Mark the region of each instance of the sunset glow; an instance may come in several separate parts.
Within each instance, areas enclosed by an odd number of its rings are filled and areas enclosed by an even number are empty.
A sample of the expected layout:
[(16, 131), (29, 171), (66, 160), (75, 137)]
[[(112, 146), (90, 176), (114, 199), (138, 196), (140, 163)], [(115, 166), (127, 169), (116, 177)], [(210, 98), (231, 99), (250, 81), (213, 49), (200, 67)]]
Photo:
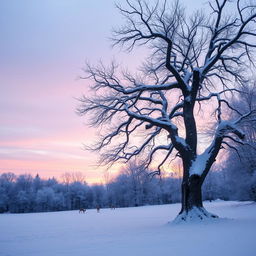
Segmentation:
[[(0, 1), (1, 17), (0, 27), (2, 38), (0, 43), (1, 53), (1, 65), (0, 74), (1, 80), (0, 109), (0, 172), (29, 173), (33, 175), (38, 174), (42, 177), (60, 177), (64, 171), (82, 171), (89, 183), (104, 181), (104, 168), (96, 168), (97, 154), (90, 153), (83, 150), (83, 144), (89, 144), (95, 140), (95, 130), (85, 126), (86, 121), (76, 115), (75, 111), (78, 104), (77, 98), (87, 93), (88, 81), (77, 79), (84, 74), (81, 69), (84, 65), (84, 61), (96, 62), (100, 59), (108, 62), (114, 55), (123, 65), (135, 68), (142, 60), (143, 50), (133, 53), (121, 53), (119, 49), (112, 50), (108, 39), (111, 34), (111, 28), (123, 22), (114, 6), (114, 1), (99, 0), (95, 1), (86, 1), (80, 0), (70, 1), (66, 0), (60, 1), (40, 1), (27, 0), (23, 1)], [(199, 5), (203, 1), (197, 1), (193, 8)], [(112, 173), (118, 172), (116, 166)]]

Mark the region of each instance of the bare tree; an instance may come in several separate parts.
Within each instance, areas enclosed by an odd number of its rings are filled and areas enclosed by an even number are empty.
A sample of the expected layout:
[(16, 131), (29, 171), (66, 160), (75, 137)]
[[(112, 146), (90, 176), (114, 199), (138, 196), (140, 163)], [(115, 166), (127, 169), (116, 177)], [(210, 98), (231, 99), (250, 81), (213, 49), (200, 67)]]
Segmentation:
[[(256, 200), (256, 160), (255, 156), (256, 152), (256, 120), (255, 115), (251, 115), (251, 118), (249, 118), (244, 122), (241, 125), (246, 134), (246, 138), (243, 145), (238, 145), (235, 152), (231, 149), (228, 155), (226, 163), (227, 169), (225, 170), (227, 174), (228, 179), (232, 180), (233, 179), (235, 183), (239, 184), (242, 188), (241, 191), (236, 191), (237, 194), (245, 195), (245, 200)], [(233, 103), (239, 111), (244, 113), (248, 112), (253, 109), (256, 109), (256, 80), (254, 76), (251, 83), (246, 84), (241, 88), (244, 93), (239, 95), (239, 97), (235, 99)], [(236, 194), (232, 191), (234, 196)]]
[[(170, 157), (181, 157), (183, 165), (182, 200), (182, 208), (176, 219), (178, 221), (197, 218), (217, 217), (203, 209), (201, 190), (202, 185), (221, 148), (232, 146), (230, 141), (241, 144), (245, 135), (239, 128), (239, 124), (248, 118), (252, 111), (241, 113), (230, 104), (229, 100), (231, 96), (241, 92), (236, 86), (242, 84), (248, 80), (248, 74), (253, 68), (253, 51), (256, 47), (255, 41), (256, 31), (256, 13), (255, 2), (219, 0), (209, 2), (209, 14), (198, 11), (190, 16), (185, 16), (185, 10), (178, 1), (171, 5), (168, 1), (158, 1), (151, 5), (149, 1), (137, 0), (126, 0), (125, 6), (117, 5), (118, 9), (125, 19), (127, 23), (114, 31), (114, 45), (120, 45), (130, 52), (136, 47), (144, 45), (149, 46), (150, 54), (139, 74), (133, 75), (127, 71), (122, 71), (114, 61), (108, 68), (101, 63), (97, 66), (87, 65), (86, 70), (86, 77), (92, 80), (91, 90), (95, 92), (95, 96), (87, 97), (83, 96), (80, 100), (81, 104), (78, 110), (81, 115), (89, 113), (91, 126), (100, 126), (104, 134), (99, 137), (99, 143), (90, 148), (101, 153), (103, 164), (109, 164), (120, 160), (125, 162), (139, 155), (144, 157), (146, 167), (159, 160), (158, 170), (151, 174), (160, 174), (161, 167), (170, 161)], [(204, 150), (202, 154), (198, 154), (198, 140), (197, 113), (203, 108), (208, 111), (216, 125), (211, 144)], [(227, 109), (235, 112), (240, 116), (234, 120), (229, 120), (225, 114)], [(204, 106), (211, 103), (211, 109)]]
[(85, 177), (83, 173), (78, 171), (76, 172), (66, 172), (62, 174), (61, 179), (62, 177), (62, 182), (67, 185), (71, 185), (69, 184), (77, 182), (81, 183), (85, 183)]

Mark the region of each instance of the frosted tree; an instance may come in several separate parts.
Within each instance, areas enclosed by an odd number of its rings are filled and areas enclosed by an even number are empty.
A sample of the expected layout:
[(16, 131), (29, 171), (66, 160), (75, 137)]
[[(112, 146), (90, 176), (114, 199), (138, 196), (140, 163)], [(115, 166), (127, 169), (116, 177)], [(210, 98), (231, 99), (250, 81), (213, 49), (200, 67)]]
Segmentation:
[(14, 173), (8, 172), (10, 173), (4, 173), (0, 175), (0, 212), (2, 212), (9, 211), (10, 205), (10, 200), (12, 196), (13, 192), (13, 183), (14, 183), (16, 179), (16, 175)]
[(50, 187), (43, 187), (43, 188), (37, 191), (36, 198), (37, 210), (42, 211), (48, 211), (53, 208), (53, 203), (55, 194), (53, 189)]
[[(249, 118), (244, 122), (241, 125), (246, 134), (245, 145), (238, 145), (235, 151), (231, 149), (229, 153), (229, 156), (226, 162), (227, 167), (225, 171), (230, 183), (237, 184), (239, 183), (240, 188), (238, 191), (233, 185), (233, 189), (231, 191), (233, 197), (239, 197), (244, 200), (256, 200), (256, 161), (255, 157), (256, 151), (256, 120), (255, 115), (251, 115), (251, 118)], [(241, 89), (244, 92), (240, 96), (233, 101), (233, 105), (242, 113), (246, 113), (256, 108), (256, 81), (254, 77), (250, 83), (244, 85)]]
[(22, 213), (29, 212), (30, 210), (30, 197), (29, 193), (23, 190), (21, 190), (17, 193), (15, 202), (16, 212)]
[[(102, 63), (95, 66), (88, 64), (85, 70), (87, 74), (86, 78), (91, 79), (91, 88), (95, 95), (87, 97), (83, 96), (80, 100), (81, 104), (78, 110), (81, 115), (87, 114), (90, 118), (90, 124), (95, 127), (100, 126), (103, 133), (99, 137), (99, 142), (90, 148), (101, 153), (101, 164), (110, 164), (120, 160), (126, 162), (139, 155), (144, 159), (146, 167), (159, 162), (158, 170), (151, 174), (159, 174), (163, 166), (169, 163), (173, 157), (180, 157), (183, 165), (182, 198), (182, 206), (177, 221), (199, 218), (199, 219), (217, 217), (205, 210), (202, 203), (201, 187), (220, 150), (224, 147), (233, 147), (230, 142), (243, 143), (244, 134), (238, 126), (251, 115), (252, 110), (243, 114), (231, 105), (229, 99), (242, 91), (236, 88), (248, 80), (249, 72), (253, 69), (256, 29), (256, 13), (255, 2), (218, 0), (209, 1), (209, 12), (198, 11), (190, 16), (186, 15), (185, 10), (179, 2), (157, 1), (153, 4), (142, 0), (128, 1), (123, 5), (116, 6), (125, 19), (126, 23), (114, 31), (114, 45), (122, 46), (126, 50), (131, 51), (138, 46), (148, 46), (150, 56), (145, 60), (140, 72), (133, 74), (125, 70), (121, 70), (115, 62), (107, 66)], [(209, 111), (208, 115), (215, 124), (211, 143), (199, 155), (198, 150), (203, 145), (200, 141), (197, 115), (202, 110)], [(237, 113), (238, 117), (230, 121), (225, 113), (228, 109)], [(212, 106), (207, 108), (207, 104)]]
[(131, 161), (126, 168), (122, 171), (125, 176), (126, 174), (127, 178), (127, 183), (130, 201), (134, 202), (130, 205), (136, 206), (143, 205), (143, 199), (144, 195), (143, 194), (146, 190), (145, 184), (148, 177), (144, 166), (141, 165)]

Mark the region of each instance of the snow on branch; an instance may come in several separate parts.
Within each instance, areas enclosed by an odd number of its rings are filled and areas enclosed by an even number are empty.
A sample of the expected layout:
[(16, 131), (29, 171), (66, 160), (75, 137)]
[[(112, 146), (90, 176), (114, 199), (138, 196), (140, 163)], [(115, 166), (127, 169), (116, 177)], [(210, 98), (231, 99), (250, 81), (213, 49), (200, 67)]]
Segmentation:
[(147, 3), (139, 0), (133, 1), (126, 0), (127, 7), (125, 8), (120, 5), (117, 6), (121, 13), (126, 19), (127, 24), (118, 29), (114, 30), (114, 37), (113, 39), (114, 45), (119, 45), (123, 46), (127, 45), (129, 51), (133, 49), (135, 45), (143, 45), (158, 40), (164, 42), (163, 48), (159, 49), (156, 47), (155, 55), (156, 55), (164, 49), (164, 60), (163, 64), (175, 78), (178, 84), (178, 87), (185, 91), (189, 90), (186, 80), (181, 75), (179, 71), (187, 66), (186, 61), (176, 63), (176, 56), (174, 48), (174, 42), (175, 36), (178, 31), (182, 21), (184, 20), (184, 11), (177, 1), (171, 6), (168, 5), (167, 1), (164, 1), (162, 5), (158, 2), (151, 6)]
[[(159, 169), (167, 160), (174, 150), (182, 157), (187, 166), (193, 162), (193, 167), (189, 173), (205, 176), (209, 170), (223, 144), (232, 146), (230, 141), (240, 143), (244, 136), (239, 127), (241, 123), (248, 119), (252, 112), (245, 114), (230, 102), (228, 97), (233, 93), (240, 94), (244, 92), (237, 89), (241, 85), (246, 84), (249, 79), (249, 74), (253, 69), (256, 32), (256, 13), (255, 4), (245, 4), (241, 1), (216, 0), (209, 2), (212, 14), (198, 10), (189, 16), (185, 15), (185, 10), (177, 0), (172, 4), (166, 0), (152, 1), (134, 0), (126, 0), (123, 5), (116, 6), (127, 22), (114, 31), (113, 44), (123, 46), (130, 52), (134, 47), (145, 45), (149, 47), (150, 54), (137, 75), (122, 71), (117, 63), (113, 62), (108, 66), (100, 62), (98, 66), (87, 65), (85, 69), (86, 79), (90, 79), (92, 95), (81, 97), (78, 113), (82, 115), (88, 114), (88, 123), (92, 126), (101, 128), (104, 133), (93, 149), (97, 151), (104, 151), (103, 156), (104, 163), (112, 163), (118, 160), (127, 161), (147, 151), (149, 165), (155, 153), (161, 151), (166, 152), (164, 160), (160, 162)], [(195, 110), (195, 104), (210, 101), (216, 99), (215, 111), (217, 118), (217, 127), (212, 144), (205, 151), (202, 155), (197, 156), (198, 140), (198, 131)], [(227, 108), (238, 117), (235, 121), (224, 120), (223, 113)], [(160, 137), (165, 133), (166, 140), (160, 146), (153, 141)], [(143, 141), (138, 142), (132, 139), (139, 132), (145, 136)], [(228, 12), (230, 5), (235, 5), (236, 12), (234, 15)], [(184, 129), (184, 137), (179, 136), (180, 123)], [(114, 141), (118, 142), (109, 150)], [(196, 166), (201, 167), (197, 171)]]
[[(210, 3), (213, 13), (212, 23), (206, 26), (209, 30), (211, 34), (211, 38), (209, 44), (209, 46), (202, 69), (203, 74), (206, 75), (217, 64), (218, 70), (224, 73), (224, 71), (240, 81), (241, 79), (241, 72), (236, 72), (235, 65), (240, 66), (242, 62), (241, 60), (245, 58), (251, 63), (253, 63), (252, 51), (256, 46), (256, 45), (251, 43), (251, 42), (256, 40), (256, 28), (255, 24), (256, 20), (256, 5), (254, 4), (241, 6), (241, 0), (236, 0), (236, 14), (227, 16), (223, 14), (224, 10), (230, 2), (226, 0), (222, 1), (216, 0), (214, 4)], [(235, 49), (237, 55), (233, 54)], [(227, 64), (231, 62), (231, 65)]]
[[(250, 111), (237, 119), (233, 121), (227, 121), (225, 120), (221, 121), (217, 127), (216, 131), (215, 136), (210, 146), (207, 148), (205, 150), (202, 154), (197, 156), (193, 161), (190, 171), (190, 176), (195, 175), (202, 176), (206, 176), (212, 163), (214, 162), (218, 152), (222, 145), (223, 144), (233, 149), (235, 149), (235, 147), (230, 144), (226, 141), (223, 139), (227, 138), (231, 140), (236, 143), (238, 143), (244, 145), (243, 141), (241, 141), (245, 138), (245, 134), (239, 129), (238, 124), (242, 122), (245, 119), (249, 117), (252, 113), (252, 111)], [(234, 138), (230, 134), (236, 135), (238, 139)]]
[[(123, 72), (122, 74), (126, 81), (123, 79), (121, 80), (118, 76), (118, 65), (114, 62), (112, 62), (109, 68), (104, 65), (105, 64), (100, 63), (99, 66), (93, 66), (87, 63), (86, 68), (82, 69), (87, 75), (82, 79), (91, 79), (95, 82), (90, 86), (94, 90), (98, 90), (106, 88), (123, 94), (128, 95), (145, 91), (156, 91), (176, 89), (179, 88), (179, 84), (176, 82), (167, 83), (159, 84), (144, 84), (137, 81), (139, 80), (135, 78), (128, 74)], [(129, 86), (125, 86), (125, 82), (129, 82)]]

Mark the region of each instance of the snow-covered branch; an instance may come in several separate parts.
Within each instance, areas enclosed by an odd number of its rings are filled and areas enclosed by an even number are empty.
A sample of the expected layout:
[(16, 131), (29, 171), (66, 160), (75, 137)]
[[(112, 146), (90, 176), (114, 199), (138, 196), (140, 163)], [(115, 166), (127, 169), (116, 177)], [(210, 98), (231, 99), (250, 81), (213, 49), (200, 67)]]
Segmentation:
[[(205, 150), (202, 154), (197, 156), (193, 161), (189, 174), (191, 175), (189, 176), (195, 175), (202, 176), (203, 180), (206, 176), (210, 169), (210, 168), (215, 160), (218, 153), (222, 145), (223, 144), (224, 144), (230, 147), (234, 147), (231, 145), (229, 145), (227, 141), (224, 141), (225, 138), (228, 138), (237, 143), (243, 144), (242, 140), (244, 139), (245, 135), (238, 127), (239, 122), (240, 122), (245, 118), (249, 116), (249, 112), (241, 117), (234, 121), (221, 121), (217, 126), (214, 138), (210, 146), (207, 148)], [(237, 136), (239, 140), (235, 138), (231, 137), (232, 136), (228, 134), (232, 134)]]
[[(209, 47), (207, 52), (202, 70), (203, 75), (205, 75), (211, 70), (218, 66), (218, 70), (229, 74), (236, 79), (244, 81), (241, 76), (241, 72), (237, 72), (236, 66), (240, 67), (242, 62), (241, 60), (245, 58), (251, 63), (253, 62), (252, 52), (256, 45), (250, 42), (255, 41), (256, 35), (255, 23), (256, 21), (256, 4), (241, 6), (240, 0), (237, 0), (236, 11), (237, 14), (228, 16), (223, 15), (223, 10), (230, 4), (229, 1), (223, 0), (225, 1), (216, 0), (214, 5), (210, 3), (213, 13), (216, 17), (213, 22), (206, 26), (210, 31), (211, 35), (211, 39), (209, 43)], [(236, 50), (237, 55), (232, 51)], [(231, 62), (231, 65), (227, 64)]]

